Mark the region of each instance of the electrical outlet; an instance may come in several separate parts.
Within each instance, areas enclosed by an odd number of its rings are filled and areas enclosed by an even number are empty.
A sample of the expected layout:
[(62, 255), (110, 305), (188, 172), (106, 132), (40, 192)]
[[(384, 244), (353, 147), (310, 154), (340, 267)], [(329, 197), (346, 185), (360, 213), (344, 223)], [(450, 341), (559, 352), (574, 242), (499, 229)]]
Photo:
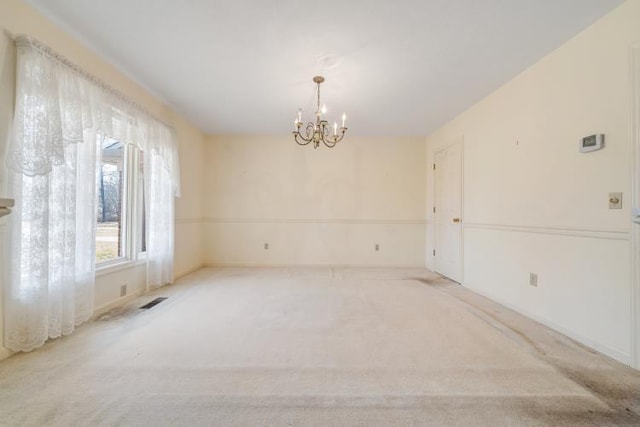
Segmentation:
[(622, 195), (624, 195), (620, 192), (612, 192), (614, 193), (609, 193), (609, 200), (608, 198), (609, 205), (609, 209), (622, 209)]
[(269, 249), (269, 245), (268, 243), (264, 243), (264, 249), (267, 250)]
[(536, 287), (538, 286), (537, 281), (538, 283), (538, 275), (535, 273), (530, 273), (529, 282), (530, 286)]
[(122, 284), (120, 288), (120, 296), (123, 297), (127, 295), (127, 284)]
[(375, 251), (379, 251), (380, 249), (379, 244), (375, 244)]

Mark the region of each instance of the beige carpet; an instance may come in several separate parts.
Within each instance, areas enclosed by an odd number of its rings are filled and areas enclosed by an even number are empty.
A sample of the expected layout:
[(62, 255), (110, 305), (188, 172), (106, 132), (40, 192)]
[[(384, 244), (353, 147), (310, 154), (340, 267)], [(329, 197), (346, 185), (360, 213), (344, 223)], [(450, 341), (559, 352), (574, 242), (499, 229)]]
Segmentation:
[[(506, 425), (640, 425), (640, 374), (432, 273), (417, 269), (248, 269), (203, 269), (170, 286), (114, 311), (85, 326), (67, 338), (55, 340), (34, 353), (18, 355), (0, 363), (0, 425), (92, 425), (335, 426)], [(170, 297), (149, 311), (136, 308), (159, 295)]]

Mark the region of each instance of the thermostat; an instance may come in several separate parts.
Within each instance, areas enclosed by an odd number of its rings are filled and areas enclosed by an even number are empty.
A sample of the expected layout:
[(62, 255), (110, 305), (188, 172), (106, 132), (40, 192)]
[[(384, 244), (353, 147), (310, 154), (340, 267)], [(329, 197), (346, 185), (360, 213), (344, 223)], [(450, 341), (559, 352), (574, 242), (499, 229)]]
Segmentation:
[(598, 150), (604, 148), (604, 134), (595, 134), (583, 138), (580, 140), (579, 149), (580, 152), (589, 152)]

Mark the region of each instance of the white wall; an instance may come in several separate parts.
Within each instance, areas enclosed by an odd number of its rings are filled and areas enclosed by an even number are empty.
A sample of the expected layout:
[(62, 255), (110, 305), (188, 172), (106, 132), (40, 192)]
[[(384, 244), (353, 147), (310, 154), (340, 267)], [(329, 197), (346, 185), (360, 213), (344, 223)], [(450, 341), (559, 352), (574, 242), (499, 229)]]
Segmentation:
[[(206, 264), (213, 265), (326, 265), (424, 266), (424, 232), (425, 182), (418, 178), (424, 175), (425, 149), (423, 138), (360, 138), (347, 136), (336, 148), (297, 146), (290, 135), (279, 137), (258, 136), (250, 137), (211, 136), (206, 144), (205, 205)], [(264, 249), (264, 243), (269, 243), (269, 250)], [(375, 252), (375, 244), (381, 249)]]
[[(450, 142), (464, 138), (464, 285), (529, 315), (625, 363), (630, 362), (630, 236), (631, 166), (629, 49), (632, 44), (640, 41), (640, 2), (630, 0), (546, 57), (428, 138), (428, 162), (432, 163), (435, 152)], [(605, 133), (606, 149), (585, 154), (578, 153), (579, 138), (595, 133)], [(623, 192), (623, 210), (608, 210), (608, 192)], [(428, 208), (427, 253), (432, 254), (433, 217)], [(433, 205), (433, 174), (427, 169), (429, 187), (428, 207)], [(538, 273), (538, 288), (529, 286), (529, 272)], [(433, 257), (427, 255), (427, 266), (433, 266)]]
[[(4, 158), (13, 111), (15, 76), (15, 47), (4, 31), (16, 34), (26, 34), (35, 37), (119, 91), (126, 93), (128, 97), (174, 127), (177, 134), (181, 159), (182, 197), (176, 200), (175, 257), (175, 275), (178, 277), (203, 266), (204, 243), (202, 229), (202, 186), (204, 135), (170, 109), (73, 38), (58, 28), (41, 14), (19, 0), (1, 0), (0, 5), (0, 197), (6, 194), (6, 170)], [(99, 310), (121, 302), (119, 290), (121, 284), (127, 284), (130, 294), (142, 292), (145, 285), (145, 265), (137, 265), (97, 277), (95, 305)], [(5, 240), (6, 234), (6, 219), (0, 219), (0, 239)], [(0, 282), (6, 271), (4, 258), (0, 256)], [(0, 360), (9, 353), (0, 347)], [(0, 331), (2, 331), (2, 305), (0, 305)], [(0, 247), (5, 246), (0, 240)]]

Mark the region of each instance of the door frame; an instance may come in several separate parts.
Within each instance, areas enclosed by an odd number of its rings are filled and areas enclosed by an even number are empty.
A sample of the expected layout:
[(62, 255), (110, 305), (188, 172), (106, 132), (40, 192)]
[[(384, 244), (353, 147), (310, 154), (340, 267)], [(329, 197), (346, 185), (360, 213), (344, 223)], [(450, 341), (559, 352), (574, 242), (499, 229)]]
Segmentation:
[[(459, 144), (461, 153), (460, 160), (460, 216), (461, 220), (460, 229), (460, 249), (459, 253), (460, 265), (460, 284), (464, 285), (464, 227), (465, 220), (464, 205), (464, 166), (465, 140), (464, 136), (459, 136), (438, 147), (437, 149), (433, 151), (432, 164), (435, 165), (437, 154), (445, 151), (454, 146)], [(435, 170), (432, 169), (433, 183), (433, 195), (432, 206), (436, 207), (437, 191), (437, 182)], [(433, 215), (433, 248), (437, 253), (436, 224), (437, 208)], [(436, 256), (433, 261), (434, 272), (437, 269)]]
[[(631, 108), (632, 172), (632, 180), (631, 184), (632, 200), (631, 208), (640, 208), (640, 43), (631, 46), (630, 53)], [(631, 321), (630, 329), (631, 335), (631, 346), (630, 363), (633, 368), (640, 370), (640, 226), (631, 222), (631, 293), (630, 297)]]

